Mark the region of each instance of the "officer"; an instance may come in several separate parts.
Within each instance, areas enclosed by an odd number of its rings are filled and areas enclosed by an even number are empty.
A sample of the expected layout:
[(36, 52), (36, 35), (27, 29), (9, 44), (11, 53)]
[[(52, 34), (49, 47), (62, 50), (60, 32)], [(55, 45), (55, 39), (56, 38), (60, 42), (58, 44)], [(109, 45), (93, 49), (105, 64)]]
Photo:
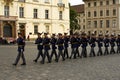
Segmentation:
[(68, 38), (67, 33), (64, 33), (64, 57), (65, 57), (69, 58), (68, 49), (69, 43), (68, 45), (69, 40), (69, 36)]
[(21, 65), (26, 65), (26, 61), (24, 55), (23, 51), (24, 53), (25, 41), (23, 38), (21, 33), (18, 33), (18, 37), (17, 41), (18, 47), (18, 54), (14, 64), (12, 65), (16, 66), (18, 63), (20, 59), (20, 56), (22, 58), (23, 62)]
[(44, 33), (43, 44), (44, 53), (43, 56), (43, 61), (42, 59), (41, 63), (44, 64), (46, 56), (47, 56), (48, 62), (49, 63), (51, 63), (49, 52), (50, 48), (50, 38), (48, 38), (48, 33)]
[(87, 56), (87, 49), (86, 48), (88, 44), (88, 39), (87, 41), (86, 33), (83, 32), (81, 35), (81, 48), (82, 46), (81, 58), (84, 57), (86, 58)]
[(79, 48), (81, 43), (80, 42), (80, 38), (79, 34), (75, 35), (78, 37), (76, 37), (77, 41), (76, 54), (79, 58), (80, 57)]
[(72, 50), (70, 58), (71, 59), (74, 54), (74, 59), (76, 59), (76, 49), (78, 45), (77, 44), (77, 35), (75, 34), (71, 37), (70, 41)]
[(58, 47), (58, 61), (60, 57), (61, 54), (63, 61), (65, 61), (64, 55), (63, 52), (64, 47), (63, 43), (64, 45), (64, 40), (62, 34), (60, 32), (58, 35), (57, 45)]
[(109, 38), (108, 34), (106, 34), (104, 40), (103, 39), (105, 49), (104, 54), (104, 55), (108, 55), (109, 53), (108, 49), (109, 45)]
[(91, 47), (90, 53), (90, 57), (93, 57), (91, 56), (95, 57), (96, 55), (95, 54), (94, 47), (96, 46), (95, 41), (96, 43), (96, 38), (94, 33), (93, 32), (89, 41), (89, 43)]
[(103, 35), (101, 34), (99, 34), (97, 41), (98, 47), (98, 49), (97, 56), (101, 55), (100, 56), (104, 55), (103, 54), (102, 50), (103, 44)]
[(35, 44), (37, 44), (38, 54), (35, 60), (32, 61), (37, 62), (40, 56), (41, 56), (43, 60), (43, 46), (42, 42), (43, 40), (41, 36), (42, 33), (38, 33), (38, 37), (35, 41)]
[(58, 58), (56, 50), (57, 49), (56, 44), (57, 40), (55, 36), (57, 35), (53, 34), (52, 33), (51, 41), (50, 42), (52, 46), (52, 48), (51, 57), (50, 57), (52, 61), (53, 54), (54, 56), (55, 54), (55, 61), (58, 62)]
[(116, 40), (117, 46), (117, 53), (120, 53), (120, 34), (118, 34), (118, 36)]
[(111, 46), (110, 54), (113, 54), (111, 53), (115, 54), (115, 49), (114, 51), (115, 44), (116, 38), (115, 40), (114, 34), (111, 34), (110, 44)]

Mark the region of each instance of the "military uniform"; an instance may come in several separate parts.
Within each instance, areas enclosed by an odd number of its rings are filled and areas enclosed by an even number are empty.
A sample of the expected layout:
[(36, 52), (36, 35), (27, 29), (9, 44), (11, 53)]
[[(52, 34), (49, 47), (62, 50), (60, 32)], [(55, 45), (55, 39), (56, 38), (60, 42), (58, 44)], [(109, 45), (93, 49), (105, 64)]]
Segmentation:
[(119, 34), (116, 40), (117, 46), (117, 53), (120, 53), (120, 34)]
[(38, 33), (38, 37), (35, 41), (35, 44), (37, 44), (38, 54), (35, 60), (32, 61), (37, 62), (40, 56), (41, 56), (43, 60), (43, 44), (42, 43), (43, 39), (41, 37), (41, 33)]
[(77, 56), (80, 57), (79, 48), (81, 43), (80, 42), (80, 38), (78, 34), (77, 36), (77, 42), (76, 53)]
[(69, 58), (68, 49), (69, 43), (68, 45), (69, 40), (69, 36), (68, 38), (67, 33), (64, 33), (64, 57), (65, 57)]
[(97, 56), (98, 56), (101, 55), (99, 56), (103, 55), (102, 49), (103, 45), (103, 40), (102, 35), (99, 35), (98, 40), (97, 38), (98, 49)]
[(43, 60), (41, 62), (43, 65), (46, 57), (47, 55), (48, 63), (51, 63), (49, 52), (50, 48), (50, 38), (48, 38), (47, 33), (44, 33), (45, 38), (44, 36), (43, 41), (43, 50), (44, 48)]
[(19, 38), (17, 39), (18, 49), (18, 54), (14, 64), (12, 64), (16, 66), (18, 63), (20, 59), (20, 56), (22, 58), (23, 62), (21, 65), (26, 65), (26, 61), (24, 55), (23, 51), (24, 53), (25, 41), (23, 38), (21, 33), (18, 34)]
[(111, 47), (110, 54), (113, 54), (111, 53), (115, 54), (115, 50), (114, 50), (116, 38), (115, 40), (114, 35), (111, 35), (110, 43)]
[(103, 40), (105, 49), (104, 54), (104, 55), (108, 55), (109, 53), (108, 49), (109, 45), (109, 40), (108, 35), (105, 35), (104, 42)]
[(58, 62), (58, 56), (56, 50), (57, 49), (56, 45), (57, 39), (55, 38), (55, 34), (53, 34), (51, 38), (51, 41), (50, 41), (52, 48), (51, 57), (51, 61), (54, 54), (55, 56), (55, 61)]
[(59, 35), (58, 33), (59, 37), (57, 41), (58, 51), (58, 60), (59, 60), (61, 54), (63, 61), (65, 60), (63, 52), (64, 47), (63, 43), (64, 45), (64, 39), (62, 38), (62, 34), (60, 32)]

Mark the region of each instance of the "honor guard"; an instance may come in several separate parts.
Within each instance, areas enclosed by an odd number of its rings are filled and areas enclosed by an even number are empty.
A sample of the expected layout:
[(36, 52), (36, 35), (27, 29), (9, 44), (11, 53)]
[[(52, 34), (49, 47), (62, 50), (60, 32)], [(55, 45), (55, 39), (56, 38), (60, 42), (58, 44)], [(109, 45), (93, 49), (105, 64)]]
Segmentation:
[(69, 36), (68, 38), (67, 33), (64, 33), (64, 57), (67, 58), (65, 57), (69, 58), (68, 49), (69, 43), (68, 45), (69, 40)]
[(38, 54), (35, 60), (32, 61), (37, 62), (40, 57), (41, 56), (43, 60), (43, 43), (42, 45), (43, 39), (41, 38), (41, 34), (43, 33), (38, 33), (38, 37), (35, 41), (35, 44), (37, 44)]
[(120, 53), (120, 34), (118, 34), (118, 36), (116, 40), (117, 46), (117, 53)]
[(58, 35), (57, 46), (58, 44), (58, 61), (60, 57), (61, 54), (63, 61), (65, 61), (64, 55), (63, 52), (64, 47), (63, 43), (64, 45), (64, 40), (62, 34), (60, 32)]
[(81, 58), (84, 57), (86, 58), (87, 56), (87, 49), (86, 48), (88, 44), (88, 41), (86, 37), (86, 33), (82, 33), (81, 36), (81, 48), (82, 46)]
[(18, 63), (20, 59), (20, 56), (22, 58), (23, 62), (21, 65), (26, 65), (26, 61), (24, 55), (25, 40), (23, 38), (21, 33), (18, 33), (18, 37), (17, 41), (18, 47), (18, 54), (14, 64), (12, 65), (16, 66)]
[(58, 62), (58, 58), (56, 50), (57, 49), (56, 45), (57, 39), (54, 37), (57, 35), (53, 34), (52, 33), (51, 41), (50, 41), (52, 48), (51, 57), (51, 61), (54, 54), (55, 56), (55, 61)]
[(47, 34), (48, 36), (48, 33), (44, 33), (43, 44), (44, 53), (43, 56), (43, 61), (42, 59), (41, 63), (44, 64), (46, 56), (47, 56), (48, 62), (49, 63), (51, 63), (49, 52), (50, 48), (50, 38), (48, 38)]
[(103, 35), (101, 34), (100, 33), (97, 40), (98, 48), (97, 56), (102, 56), (103, 54), (102, 50), (103, 44)]
[(113, 54), (111, 53), (115, 54), (115, 51), (114, 46), (115, 48), (115, 44), (116, 38), (115, 40), (114, 34), (111, 34), (110, 43), (111, 47), (110, 54)]
[(106, 34), (104, 40), (103, 39), (105, 49), (104, 54), (104, 55), (108, 55), (109, 53), (108, 49), (109, 45), (109, 38), (108, 34)]
[(76, 38), (77, 40), (77, 41), (76, 54), (79, 58), (80, 57), (79, 48), (81, 43), (80, 42), (80, 37), (78, 33)]
[(96, 43), (96, 38), (94, 33), (93, 32), (89, 41), (90, 46), (91, 48), (90, 53), (90, 57), (93, 57), (91, 56), (95, 57), (96, 55), (95, 54), (94, 47), (96, 46), (95, 41)]

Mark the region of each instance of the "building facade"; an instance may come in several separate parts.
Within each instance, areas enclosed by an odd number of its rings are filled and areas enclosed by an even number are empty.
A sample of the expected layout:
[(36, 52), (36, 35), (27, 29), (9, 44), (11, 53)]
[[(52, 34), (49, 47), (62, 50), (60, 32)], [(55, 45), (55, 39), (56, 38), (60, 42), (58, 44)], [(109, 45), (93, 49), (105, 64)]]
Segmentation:
[(85, 4), (85, 9), (86, 25), (86, 29), (85, 29), (88, 34), (91, 34), (91, 32), (94, 32), (96, 35), (100, 33), (106, 34), (107, 33), (111, 34), (112, 33), (120, 33), (120, 0), (83, 0)]
[(69, 33), (69, 4), (68, 0), (0, 0), (0, 36), (3, 37), (7, 38), (11, 37), (16, 38), (18, 32), (21, 32), (26, 39), (29, 34), (30, 38), (36, 38), (38, 32), (47, 32), (51, 34), (54, 33), (62, 33), (66, 32)]

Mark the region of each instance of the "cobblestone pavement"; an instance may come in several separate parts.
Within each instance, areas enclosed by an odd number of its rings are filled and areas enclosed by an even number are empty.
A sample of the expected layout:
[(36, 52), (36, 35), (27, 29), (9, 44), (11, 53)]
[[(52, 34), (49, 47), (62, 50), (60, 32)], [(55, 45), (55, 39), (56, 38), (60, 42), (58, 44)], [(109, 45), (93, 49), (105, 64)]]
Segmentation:
[[(36, 46), (31, 44), (28, 45), (30, 46), (26, 46), (25, 57), (26, 55), (27, 65), (25, 66), (21, 66), (20, 63), (21, 63), (20, 61), (17, 67), (12, 66), (12, 64), (14, 61), (16, 57), (17, 53), (16, 48), (17, 50), (17, 46), (13, 45), (6, 45), (0, 46), (0, 80), (120, 80), (120, 54), (109, 55), (105, 56), (94, 57), (90, 58), (91, 57), (86, 58), (82, 58), (81, 60), (80, 58), (74, 59), (67, 59), (67, 60), (63, 62), (62, 59), (57, 63), (53, 61), (52, 63), (46, 63), (43, 65), (38, 62), (39, 63), (34, 63), (33, 60), (36, 57), (37, 53)], [(89, 47), (88, 49), (88, 54), (89, 52)], [(97, 47), (95, 50), (97, 51)], [(69, 51), (70, 53), (70, 48)], [(80, 50), (81, 52), (81, 49)]]

